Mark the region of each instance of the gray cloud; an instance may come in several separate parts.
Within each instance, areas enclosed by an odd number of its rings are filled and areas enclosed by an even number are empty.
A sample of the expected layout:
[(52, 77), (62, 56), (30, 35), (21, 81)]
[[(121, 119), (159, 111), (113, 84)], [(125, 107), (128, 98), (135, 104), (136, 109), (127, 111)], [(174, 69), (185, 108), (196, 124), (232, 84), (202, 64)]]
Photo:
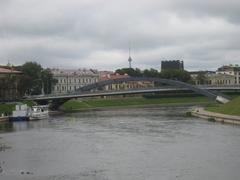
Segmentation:
[(230, 0), (226, 1), (220, 0), (201, 1), (179, 0), (161, 0), (116, 1), (96, 0), (92, 1), (86, 0), (55, 0), (42, 2), (37, 0), (26, 1), (24, 0), (0, 0), (0, 64), (5, 64), (9, 61), (15, 64), (21, 64), (28, 60), (33, 60), (39, 62), (45, 67), (64, 67), (73, 68), (82, 67), (106, 69), (115, 69), (127, 66), (128, 50), (128, 43), (131, 42), (133, 63), (134, 67), (147, 68), (160, 68), (160, 61), (163, 59), (181, 59), (185, 61), (185, 65), (188, 70), (207, 69), (215, 69), (219, 66), (230, 63), (235, 64), (239, 62), (240, 54), (239, 35), (240, 31), (239, 16), (239, 11), (240, 3), (236, 0)]

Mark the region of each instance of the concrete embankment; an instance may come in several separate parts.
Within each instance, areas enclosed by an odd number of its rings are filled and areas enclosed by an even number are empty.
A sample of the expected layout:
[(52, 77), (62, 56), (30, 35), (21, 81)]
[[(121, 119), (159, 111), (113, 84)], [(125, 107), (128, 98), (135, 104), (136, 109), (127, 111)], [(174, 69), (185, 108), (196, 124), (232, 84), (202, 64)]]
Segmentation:
[(9, 117), (7, 116), (4, 116), (0, 117), (0, 124), (1, 122), (5, 122), (9, 121)]
[(225, 123), (236, 124), (240, 125), (240, 116), (236, 116), (223, 114), (211, 112), (207, 111), (202, 108), (194, 108), (196, 109), (192, 110), (191, 114), (194, 116), (205, 119), (212, 121), (215, 121)]

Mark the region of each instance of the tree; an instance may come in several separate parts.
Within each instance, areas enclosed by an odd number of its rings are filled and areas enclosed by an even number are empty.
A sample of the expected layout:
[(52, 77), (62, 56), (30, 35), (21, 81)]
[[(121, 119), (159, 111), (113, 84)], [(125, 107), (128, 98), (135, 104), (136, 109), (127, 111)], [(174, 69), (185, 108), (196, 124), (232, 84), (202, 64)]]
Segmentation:
[(191, 78), (190, 73), (184, 70), (164, 70), (166, 71), (162, 71), (160, 74), (160, 77), (163, 78), (167, 79), (171, 79), (185, 82), (190, 82), (191, 80)]
[(137, 68), (136, 69), (130, 68), (121, 68), (123, 69), (118, 69), (114, 72), (117, 73), (121, 75), (127, 74), (132, 77), (141, 77), (142, 75), (141, 70)]
[(196, 80), (199, 82), (197, 83), (201, 85), (206, 83), (207, 79), (207, 77), (206, 77), (204, 72), (199, 72), (196, 78)]
[(55, 79), (53, 79), (53, 74), (52, 74), (50, 69), (48, 68), (41, 71), (41, 76), (42, 84), (44, 88), (44, 93), (46, 94), (50, 94), (53, 86), (56, 82), (57, 84), (57, 80)]
[(150, 70), (146, 69), (143, 71), (143, 76), (146, 77), (159, 77), (159, 72), (155, 69), (151, 68)]
[(20, 91), (24, 94), (35, 95), (40, 94), (42, 93), (42, 89), (45, 91), (43, 92), (47, 94), (51, 93), (51, 91), (53, 84), (57, 81), (54, 79), (50, 69), (43, 69), (41, 65), (35, 62), (27, 62), (21, 66), (17, 67), (17, 69), (23, 73), (23, 75), (20, 80)]
[(41, 72), (43, 68), (42, 68), (40, 64), (38, 64), (35, 62), (27, 62), (21, 66), (18, 67), (18, 71), (19, 69), (23, 74), (23, 78), (22, 76), (21, 82), (24, 84), (20, 84), (23, 86), (22, 89), (25, 89), (25, 93), (34, 95), (39, 94), (41, 94), (42, 83), (41, 82)]

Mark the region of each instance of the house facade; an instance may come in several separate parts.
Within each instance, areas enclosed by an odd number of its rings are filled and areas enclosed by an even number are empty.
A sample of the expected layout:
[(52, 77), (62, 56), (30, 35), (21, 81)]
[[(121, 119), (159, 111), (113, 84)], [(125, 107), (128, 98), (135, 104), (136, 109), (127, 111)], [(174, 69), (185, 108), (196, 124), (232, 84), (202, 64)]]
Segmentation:
[(76, 90), (81, 87), (98, 82), (99, 80), (99, 75), (97, 70), (89, 69), (78, 69), (74, 70), (64, 69), (51, 69), (52, 75), (53, 73), (53, 78), (56, 79), (57, 83), (52, 87), (52, 90), (53, 94), (62, 94), (72, 92)]

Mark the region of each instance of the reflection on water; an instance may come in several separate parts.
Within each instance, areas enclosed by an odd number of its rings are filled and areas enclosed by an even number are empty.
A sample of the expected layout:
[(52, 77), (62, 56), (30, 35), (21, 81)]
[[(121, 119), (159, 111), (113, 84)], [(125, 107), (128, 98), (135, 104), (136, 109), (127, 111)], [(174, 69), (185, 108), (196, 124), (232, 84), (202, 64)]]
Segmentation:
[(13, 131), (13, 123), (9, 122), (4, 122), (0, 123), (0, 133), (5, 132), (9, 132)]
[(239, 126), (223, 125), (218, 123), (214, 123), (195, 118), (186, 118), (184, 114), (188, 109), (188, 107), (161, 107), (163, 108), (128, 109), (80, 112), (56, 117), (52, 117), (46, 120), (37, 121), (8, 123), (0, 124), (0, 145), (5, 149), (0, 152), (0, 179), (6, 180), (17, 179), (42, 179), (46, 180), (71, 179), (95, 179), (99, 180), (114, 179), (182, 179), (186, 180), (195, 179), (210, 179), (212, 180), (239, 179), (240, 155), (240, 130)]

